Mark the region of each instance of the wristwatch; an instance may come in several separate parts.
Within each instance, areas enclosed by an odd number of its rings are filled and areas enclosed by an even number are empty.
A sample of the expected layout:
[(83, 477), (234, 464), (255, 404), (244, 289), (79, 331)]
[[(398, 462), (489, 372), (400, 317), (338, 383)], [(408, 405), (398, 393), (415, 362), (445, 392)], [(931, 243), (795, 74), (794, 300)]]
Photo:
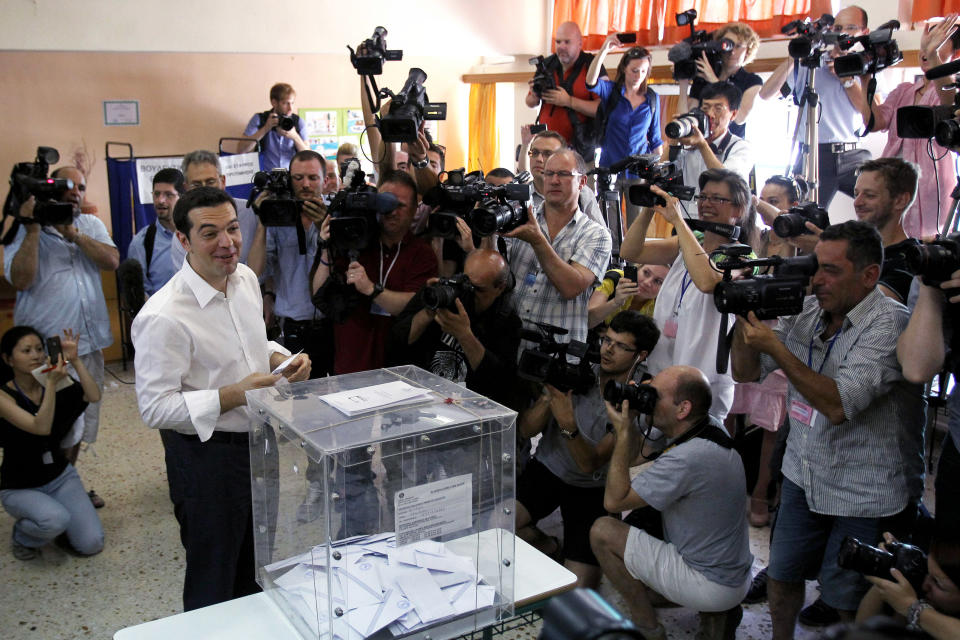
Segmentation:
[(422, 169), (426, 168), (429, 164), (429, 160), (426, 156), (422, 160), (418, 161), (413, 161), (412, 164), (414, 168), (418, 169)]
[(372, 292), (368, 297), (369, 300), (372, 301), (385, 290), (384, 286), (380, 283), (376, 283)]
[(577, 438), (579, 434), (579, 430), (580, 429), (576, 428), (572, 431), (568, 431), (560, 428), (560, 432), (563, 437), (569, 440), (572, 440)]
[(907, 612), (908, 629), (915, 631), (921, 630), (919, 623), (919, 618), (923, 610), (932, 607), (926, 600), (919, 599), (910, 605)]

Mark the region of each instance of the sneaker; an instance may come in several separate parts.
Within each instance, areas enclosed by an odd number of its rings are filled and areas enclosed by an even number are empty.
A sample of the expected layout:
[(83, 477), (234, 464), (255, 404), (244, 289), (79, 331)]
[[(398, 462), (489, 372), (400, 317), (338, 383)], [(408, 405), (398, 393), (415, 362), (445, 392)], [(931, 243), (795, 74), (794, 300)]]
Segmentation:
[(29, 561), (37, 558), (40, 554), (39, 549), (27, 547), (19, 543), (12, 537), (11, 539), (13, 556), (17, 559), (23, 561)]
[(319, 517), (322, 512), (323, 487), (321, 482), (317, 481), (310, 481), (308, 485), (308, 490), (307, 495), (297, 510), (296, 517), (297, 521), (303, 524), (315, 521)]
[(765, 567), (754, 576), (749, 589), (742, 602), (744, 604), (754, 604), (766, 601), (767, 597), (767, 568)]
[(799, 622), (808, 627), (825, 627), (840, 622), (840, 617), (837, 611), (819, 597), (816, 601), (801, 611), (799, 615)]
[(88, 496), (92, 504), (96, 509), (102, 509), (105, 505), (105, 501), (93, 490), (88, 491)]

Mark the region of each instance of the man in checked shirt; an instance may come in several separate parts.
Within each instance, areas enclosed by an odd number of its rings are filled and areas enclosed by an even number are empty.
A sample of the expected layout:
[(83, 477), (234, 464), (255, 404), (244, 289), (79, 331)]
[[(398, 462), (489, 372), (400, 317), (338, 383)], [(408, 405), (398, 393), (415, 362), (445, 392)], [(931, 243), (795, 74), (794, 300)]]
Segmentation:
[(736, 381), (754, 381), (780, 367), (789, 379), (788, 405), (791, 427), (782, 468), (784, 480), (779, 511), (770, 549), (769, 594), (774, 640), (792, 638), (797, 616), (803, 604), (805, 578), (819, 577), (824, 602), (838, 610), (842, 619), (851, 619), (869, 585), (859, 573), (840, 569), (836, 557), (845, 535), (873, 545), (880, 541), (882, 531), (892, 531), (900, 540), (908, 537), (915, 521), (923, 480), (923, 400), (920, 386), (904, 381), (896, 356), (897, 339), (907, 325), (909, 313), (903, 305), (883, 295), (876, 286), (883, 260), (882, 239), (873, 224), (852, 220), (826, 228), (814, 249), (820, 265), (813, 279), (813, 295), (807, 298), (800, 315), (781, 319), (773, 331), (751, 313), (737, 322), (732, 351), (733, 374)]

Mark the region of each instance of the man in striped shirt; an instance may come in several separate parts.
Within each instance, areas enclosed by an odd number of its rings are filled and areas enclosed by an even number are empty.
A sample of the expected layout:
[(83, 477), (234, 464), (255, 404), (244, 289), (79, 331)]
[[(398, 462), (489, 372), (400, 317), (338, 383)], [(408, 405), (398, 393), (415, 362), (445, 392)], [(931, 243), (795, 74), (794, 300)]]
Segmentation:
[(819, 577), (824, 601), (850, 620), (868, 586), (860, 574), (838, 568), (837, 554), (845, 535), (876, 545), (882, 531), (892, 531), (900, 538), (909, 533), (917, 512), (916, 498), (922, 490), (923, 472), (922, 436), (923, 402), (920, 386), (904, 381), (896, 356), (896, 342), (909, 320), (905, 306), (883, 295), (877, 287), (883, 256), (882, 239), (873, 224), (852, 220), (825, 229), (815, 249), (819, 266), (813, 280), (813, 296), (806, 299), (802, 313), (782, 320), (773, 331), (751, 314), (738, 320), (732, 355), (734, 378), (739, 381), (753, 381), (780, 367), (790, 381), (788, 401), (791, 429), (782, 468), (784, 479), (779, 514), (770, 549), (769, 590), (774, 640), (792, 638), (797, 616), (803, 604), (805, 578)]

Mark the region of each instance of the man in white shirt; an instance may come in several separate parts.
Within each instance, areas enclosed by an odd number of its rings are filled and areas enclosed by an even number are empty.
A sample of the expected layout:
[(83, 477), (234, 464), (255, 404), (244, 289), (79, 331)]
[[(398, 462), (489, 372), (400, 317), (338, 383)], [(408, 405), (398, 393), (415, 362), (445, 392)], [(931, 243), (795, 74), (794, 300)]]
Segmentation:
[[(137, 397), (142, 418), (149, 427), (161, 429), (171, 496), (186, 553), (184, 609), (195, 609), (259, 591), (255, 581), (248, 439), (249, 428), (245, 391), (274, 385), (282, 375), (269, 373), (290, 355), (283, 347), (267, 341), (257, 276), (238, 262), (243, 241), (233, 199), (221, 189), (200, 186), (181, 197), (173, 211), (178, 241), (188, 253), (181, 269), (144, 306), (131, 327), (135, 351)], [(282, 373), (291, 381), (306, 380), (310, 371), (310, 359), (302, 353)]]

